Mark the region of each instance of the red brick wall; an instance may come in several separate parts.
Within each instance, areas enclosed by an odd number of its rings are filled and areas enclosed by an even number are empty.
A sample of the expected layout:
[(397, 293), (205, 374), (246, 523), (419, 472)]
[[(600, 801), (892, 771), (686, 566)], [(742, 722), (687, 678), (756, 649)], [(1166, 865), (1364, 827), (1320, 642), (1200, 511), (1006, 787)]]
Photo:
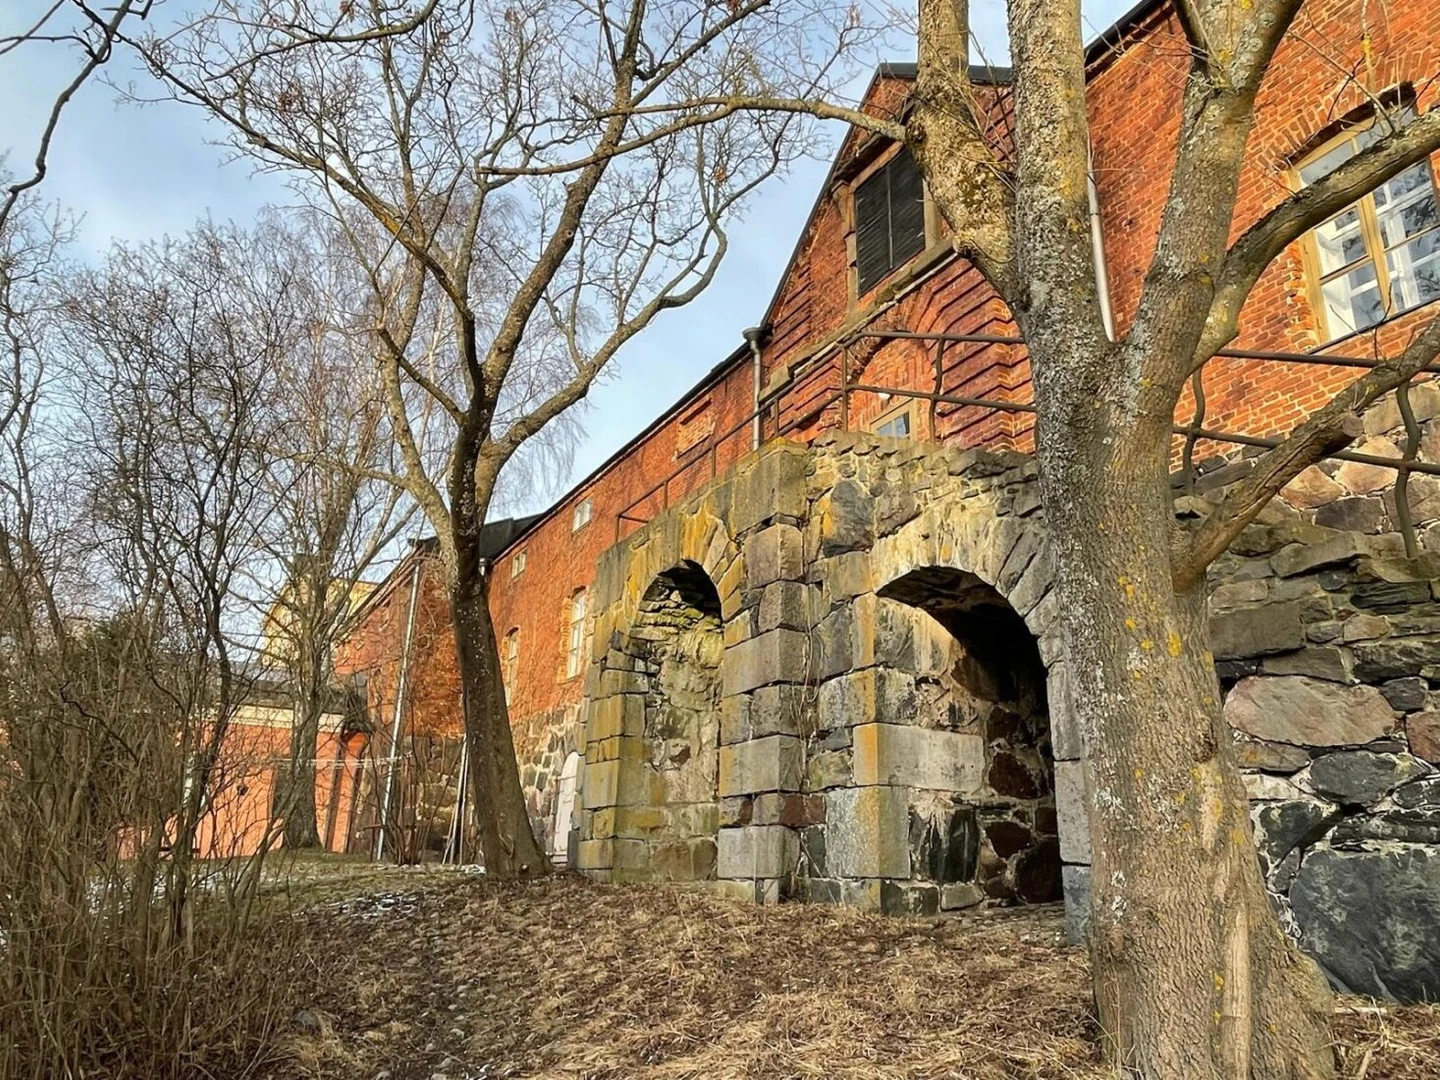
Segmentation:
[[(421, 556), (421, 584), (417, 595), (415, 625), (408, 675), (403, 722), (406, 732), (416, 735), (458, 737), (461, 731), (460, 688), (453, 633), (442, 570), (434, 556)], [(414, 556), (400, 565), (372, 597), (336, 649), (335, 667), (339, 677), (365, 676), (367, 708), (375, 737), (387, 744), (394, 720), (394, 704), (409, 608)]]
[[(512, 691), (511, 713), (518, 756), (523, 763), (533, 761), (545, 750), (553, 726), (565, 723), (567, 707), (580, 703), (583, 674), (569, 679), (565, 672), (571, 596), (579, 589), (590, 589), (600, 554), (643, 522), (727, 468), (752, 448), (749, 424), (727, 437), (752, 412), (753, 374), (749, 359), (743, 358), (590, 483), (576, 489), (569, 498), (509, 548), (492, 569), (491, 606), (497, 633), (502, 639), (512, 628), (520, 631), (516, 684)], [(586, 498), (594, 500), (590, 524), (572, 532), (572, 509)], [(517, 577), (511, 577), (512, 559), (523, 550), (527, 568)], [(696, 422), (713, 427), (713, 437), (694, 443)], [(645, 496), (677, 469), (682, 471), (656, 492)], [(695, 416), (701, 400), (709, 400), (703, 418)], [(620, 515), (628, 513), (638, 520), (620, 521)]]

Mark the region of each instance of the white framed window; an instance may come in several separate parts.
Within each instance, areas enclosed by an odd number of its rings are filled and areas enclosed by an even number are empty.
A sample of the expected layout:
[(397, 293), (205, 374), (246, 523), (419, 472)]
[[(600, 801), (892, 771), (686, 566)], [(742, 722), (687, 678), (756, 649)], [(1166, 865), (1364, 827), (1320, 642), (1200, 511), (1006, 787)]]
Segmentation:
[(588, 598), (586, 590), (582, 588), (573, 593), (570, 600), (566, 661), (566, 678), (575, 678), (582, 671)]
[(512, 579), (517, 577), (524, 571), (526, 563), (526, 551), (523, 549), (513, 555), (510, 561), (510, 576)]
[(572, 532), (577, 532), (591, 522), (593, 511), (593, 498), (588, 497), (575, 505), (572, 514)]
[[(1313, 268), (1314, 299), (1322, 315), (1326, 337), (1331, 340), (1367, 329), (1389, 317), (1440, 298), (1440, 210), (1429, 160), (1411, 166), (1313, 230), (1310, 235), (1308, 256)], [(1414, 109), (1407, 107), (1383, 120), (1371, 120), (1366, 127), (1352, 128), (1326, 144), (1296, 169), (1301, 186), (1311, 184), (1330, 173), (1360, 150), (1387, 134), (1395, 123), (1403, 124), (1414, 118)]]
[(502, 654), (502, 679), (504, 687), (505, 699), (507, 706), (511, 703), (518, 669), (519, 647), (519, 627), (509, 629), (504, 639)]
[(871, 429), (873, 433), (885, 437), (901, 439), (910, 439), (914, 434), (913, 411), (911, 405), (906, 405), (883, 415), (872, 424)]

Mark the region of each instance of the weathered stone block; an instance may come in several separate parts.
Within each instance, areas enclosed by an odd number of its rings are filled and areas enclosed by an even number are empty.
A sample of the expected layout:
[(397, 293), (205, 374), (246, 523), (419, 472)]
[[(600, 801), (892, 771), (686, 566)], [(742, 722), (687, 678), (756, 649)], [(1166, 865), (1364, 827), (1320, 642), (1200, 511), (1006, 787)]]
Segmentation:
[(819, 791), (849, 784), (851, 779), (851, 751), (847, 750), (824, 751), (810, 754), (806, 762), (806, 789), (814, 791)]
[(1406, 732), (1408, 745), (1412, 754), (1428, 762), (1440, 764), (1440, 712), (1426, 711), (1413, 714), (1406, 719)]
[(1341, 533), (1316, 543), (1294, 543), (1283, 548), (1271, 558), (1271, 566), (1280, 577), (1291, 577), (1324, 567), (1331, 566), (1347, 562), (1369, 552), (1370, 546), (1362, 535), (1350, 533)]
[(765, 587), (760, 603), (757, 618), (758, 631), (762, 633), (779, 628), (784, 628), (808, 632), (811, 624), (811, 588), (803, 583), (792, 581), (776, 581)]
[(1211, 617), (1209, 623), (1211, 649), (1217, 659), (1241, 658), (1293, 650), (1305, 645), (1298, 601), (1220, 613)]
[(871, 554), (862, 550), (835, 556), (816, 563), (811, 568), (811, 580), (819, 583), (830, 605), (874, 590), (874, 579)]
[(1263, 676), (1243, 678), (1228, 694), (1223, 711), (1231, 726), (1258, 738), (1298, 745), (1323, 746), (1355, 745), (1369, 742), (1394, 728), (1396, 716), (1374, 686), (1343, 686), (1302, 676)]
[(1350, 681), (1348, 655), (1339, 648), (1327, 646), (1317, 646), (1266, 657), (1262, 663), (1262, 669), (1266, 674), (1283, 675), (1302, 675), (1342, 683)]
[(774, 735), (720, 748), (719, 756), (719, 793), (722, 797), (773, 791), (799, 791), (804, 768), (802, 741), (792, 736)]
[(795, 581), (803, 575), (803, 538), (799, 529), (790, 524), (774, 524), (752, 535), (745, 542), (743, 552), (747, 588), (757, 589), (778, 581)]
[(838, 676), (823, 683), (817, 693), (817, 725), (820, 730), (830, 730), (874, 722), (907, 723), (914, 719), (916, 704), (914, 677), (910, 673), (887, 668), (869, 668)]
[(1381, 692), (1391, 707), (1401, 712), (1408, 712), (1423, 709), (1428, 701), (1428, 685), (1425, 679), (1415, 676), (1386, 681), (1381, 687)]
[(1062, 881), (1065, 905), (1066, 940), (1073, 945), (1083, 944), (1087, 940), (1090, 918), (1092, 869), (1087, 865), (1067, 865), (1062, 868)]
[(1428, 764), (1409, 754), (1378, 753), (1363, 749), (1328, 754), (1316, 759), (1310, 769), (1310, 783), (1318, 793), (1344, 803), (1371, 806), (1401, 785), (1432, 772)]
[(1312, 465), (1303, 470), (1281, 491), (1281, 498), (1292, 506), (1307, 509), (1315, 509), (1332, 502), (1344, 495), (1346, 491), (1318, 467)]
[(752, 737), (751, 709), (752, 695), (733, 695), (722, 699), (720, 709), (720, 735), (719, 740), (722, 745), (744, 742)]
[(1086, 794), (1082, 762), (1076, 761), (1055, 763), (1056, 807), (1061, 853), (1064, 862), (1074, 864), (1089, 864), (1092, 860), (1092, 852), (1089, 819), (1089, 804)]
[(1265, 598), (1269, 590), (1267, 582), (1261, 579), (1256, 579), (1225, 584), (1218, 586), (1210, 593), (1209, 606), (1212, 611), (1223, 611), (1243, 604), (1259, 602)]
[(769, 684), (802, 682), (807, 672), (808, 643), (806, 634), (793, 630), (776, 629), (733, 646), (725, 651), (721, 666), (723, 692), (725, 696), (751, 691)]
[(1053, 756), (1057, 760), (1075, 760), (1084, 756), (1083, 739), (1079, 720), (1074, 708), (1070, 690), (1068, 665), (1062, 662), (1050, 666), (1047, 677), (1047, 698), (1050, 720)]
[(826, 856), (829, 873), (844, 878), (907, 878), (911, 875), (908, 838), (909, 807), (905, 790), (892, 787), (850, 787), (826, 791)]
[(1440, 663), (1440, 637), (1415, 637), (1411, 638), (1394, 638), (1372, 643), (1356, 645), (1354, 649), (1355, 660), (1354, 673), (1357, 678), (1369, 682), (1420, 674), (1423, 667)]
[(817, 531), (820, 557), (828, 557), (873, 546), (875, 540), (874, 499), (856, 480), (843, 479), (815, 502), (813, 513)]
[(1301, 747), (1245, 737), (1238, 734), (1234, 746), (1237, 764), (1242, 768), (1287, 775), (1297, 772), (1310, 763), (1309, 753)]
[(751, 694), (749, 713), (751, 736), (757, 739), (776, 734), (799, 735), (807, 729), (806, 719), (811, 706), (807, 696), (807, 689), (802, 685), (777, 685), (763, 687)]
[(578, 868), (585, 871), (609, 870), (613, 865), (613, 839), (582, 840), (579, 844), (577, 862)]
[(984, 893), (976, 884), (967, 882), (942, 885), (940, 892), (940, 908), (945, 911), (962, 910), (976, 906), (984, 900)]
[(1405, 1001), (1440, 999), (1440, 935), (1431, 931), (1440, 924), (1440, 849), (1409, 845), (1382, 851), (1317, 850), (1304, 860), (1290, 893), (1294, 916), (1301, 930), (1301, 942), (1340, 990)]
[(853, 774), (856, 785), (894, 784), (927, 789), (972, 793), (979, 789), (985, 764), (983, 739), (979, 735), (891, 724), (874, 723), (856, 726), (853, 731)]
[(1431, 599), (1429, 581), (1406, 581), (1394, 582), (1382, 581), (1354, 585), (1350, 593), (1350, 600), (1353, 606), (1382, 614), (1394, 614), (1402, 612), (1415, 605), (1427, 603)]
[(731, 484), (733, 493), (729, 514), (731, 528), (735, 534), (743, 533), (757, 525), (778, 516), (799, 519), (805, 516), (807, 507), (806, 450), (795, 444), (772, 443), (755, 458), (739, 467)]
[(1391, 631), (1390, 622), (1381, 616), (1358, 614), (1345, 620), (1341, 625), (1341, 637), (1345, 643), (1375, 640), (1387, 636)]
[(636, 694), (622, 694), (599, 699), (589, 705), (589, 726), (587, 730), (587, 743), (622, 736), (644, 736), (644, 697)]
[(798, 861), (799, 850), (797, 833), (792, 829), (778, 825), (762, 826), (753, 825), (719, 830), (717, 840), (717, 875), (723, 879), (776, 879), (788, 876), (793, 872)]
[(1320, 839), (1326, 831), (1341, 816), (1339, 807), (1331, 803), (1313, 799), (1299, 799), (1266, 804), (1255, 812), (1257, 846), (1272, 867), (1277, 865), (1294, 849), (1308, 847)]

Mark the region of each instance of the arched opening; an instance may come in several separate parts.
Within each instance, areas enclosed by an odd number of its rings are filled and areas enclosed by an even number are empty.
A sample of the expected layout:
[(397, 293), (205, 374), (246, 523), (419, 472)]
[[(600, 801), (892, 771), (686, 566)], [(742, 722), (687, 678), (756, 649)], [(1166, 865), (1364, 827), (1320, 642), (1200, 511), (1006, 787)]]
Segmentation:
[(574, 815), (580, 759), (579, 753), (572, 751), (565, 759), (560, 773), (555, 806), (552, 861), (559, 866), (571, 865), (571, 855), (574, 850), (571, 834), (575, 824)]
[(912, 878), (954, 887), (952, 908), (974, 903), (1041, 903), (1061, 900), (1063, 894), (1045, 670), (1036, 642), (1019, 615), (994, 588), (973, 574), (944, 566), (916, 569), (881, 589), (879, 596), (922, 610), (948, 632), (942, 661), (917, 674), (914, 724), (978, 736), (983, 742), (983, 768), (971, 790), (929, 794), (928, 811), (912, 803), (911, 836)]
[(714, 584), (698, 564), (686, 561), (657, 576), (643, 596), (625, 647), (645, 685), (641, 738), (622, 752), (621, 766), (631, 782), (621, 782), (622, 800), (616, 811), (616, 879), (677, 881), (704, 880), (715, 876), (718, 818), (717, 781), (721, 658), (724, 650), (719, 597)]

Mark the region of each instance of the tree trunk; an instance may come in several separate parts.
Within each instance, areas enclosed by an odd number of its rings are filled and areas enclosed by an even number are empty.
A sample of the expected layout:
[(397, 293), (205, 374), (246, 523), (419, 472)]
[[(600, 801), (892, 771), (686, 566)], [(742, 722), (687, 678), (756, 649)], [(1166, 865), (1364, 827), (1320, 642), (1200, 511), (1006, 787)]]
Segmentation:
[(292, 728), (289, 760), (284, 781), (283, 797), (279, 804), (283, 820), (284, 846), (296, 850), (320, 847), (315, 797), (316, 767), (320, 721), (323, 710), (321, 687), (311, 685), (303, 688), (298, 696)]
[(488, 601), (488, 577), (479, 569), (478, 560), (467, 560), (462, 541), (457, 579), (449, 592), (456, 640), (465, 732), (469, 753), (469, 800), (477, 824), (486, 873), (501, 880), (547, 874), (550, 865), (534, 837), (521, 784), (503, 687), (497, 641)]
[(1055, 554), (1060, 618), (1067, 638), (1075, 709), (1088, 752), (1087, 790), (1094, 855), (1091, 942), (1098, 1014), (1110, 1059), (1134, 1076), (1167, 1080), (1294, 1080), (1333, 1077), (1329, 992), (1317, 968), (1285, 935), (1270, 907), (1258, 866), (1245, 788), (1235, 764), (1208, 640), (1204, 585), (1178, 596), (1172, 586), (1171, 547), (1176, 532), (1168, 487), (1169, 418), (1131, 394), (1097, 394), (1037, 351), (1038, 450), (1043, 495)]

